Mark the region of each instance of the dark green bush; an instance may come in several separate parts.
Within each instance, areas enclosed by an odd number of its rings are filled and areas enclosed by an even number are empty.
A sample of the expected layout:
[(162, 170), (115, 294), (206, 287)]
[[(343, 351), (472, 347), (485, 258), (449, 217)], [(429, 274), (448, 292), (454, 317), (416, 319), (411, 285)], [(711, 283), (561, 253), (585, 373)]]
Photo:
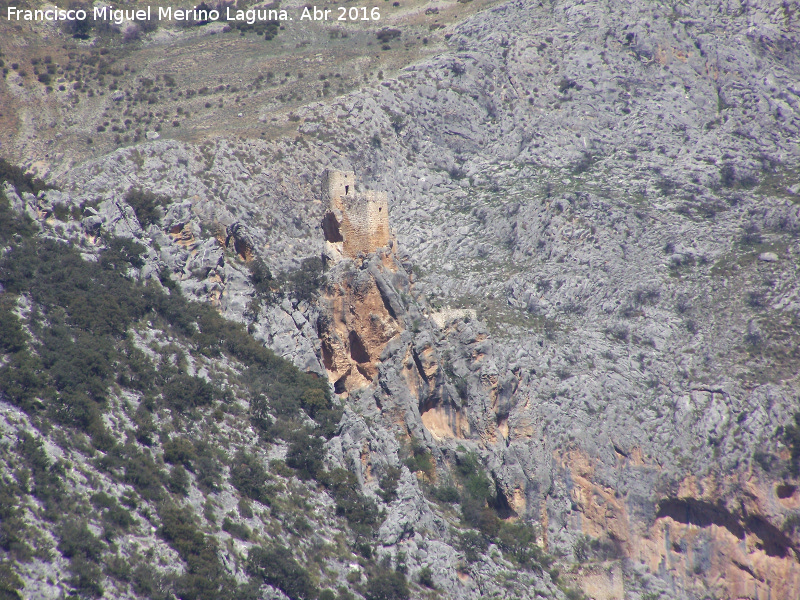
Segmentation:
[(133, 445), (127, 445), (123, 450), (124, 470), (124, 481), (134, 487), (143, 499), (150, 501), (157, 501), (164, 498), (164, 487), (167, 481), (167, 475), (154, 460), (148, 452), (141, 452)]
[(324, 265), (321, 259), (317, 257), (311, 257), (303, 260), (299, 269), (283, 274), (280, 279), (280, 287), (284, 292), (298, 300), (303, 300), (310, 302), (316, 297), (324, 281)]
[(474, 531), (466, 531), (460, 535), (460, 539), (459, 546), (462, 552), (464, 552), (466, 560), (470, 563), (478, 561), (482, 555), (486, 553), (488, 549), (488, 542), (482, 534)]
[(267, 295), (277, 291), (277, 283), (269, 269), (262, 259), (257, 258), (247, 264), (250, 274), (249, 279), (255, 290), (260, 295)]
[(452, 504), (459, 502), (460, 496), (458, 489), (451, 485), (442, 485), (440, 486), (432, 487), (430, 491), (432, 497), (440, 502)]
[(63, 468), (59, 468), (58, 464), (52, 464), (44, 449), (41, 439), (37, 439), (27, 432), (21, 432), (18, 438), (16, 449), (18, 453), (31, 473), (34, 484), (32, 490), (33, 495), (44, 504), (48, 518), (54, 519), (66, 501), (62, 483), (64, 475)]
[(104, 550), (104, 544), (88, 529), (86, 521), (74, 519), (68, 519), (59, 526), (58, 531), (59, 542), (58, 549), (64, 557), (71, 559), (77, 557), (81, 557), (88, 561), (95, 562), (99, 560)]
[(23, 331), (21, 325), (17, 316), (11, 312), (10, 307), (6, 307), (0, 306), (0, 353), (15, 353), (25, 349), (25, 345), (27, 337)]
[(71, 576), (67, 582), (83, 597), (101, 597), (104, 592), (101, 582), (103, 578), (102, 571), (96, 562), (91, 561), (80, 555), (73, 557), (70, 561), (69, 569)]
[(133, 417), (133, 421), (136, 426), (135, 437), (138, 442), (146, 446), (152, 446), (154, 442), (154, 435), (157, 429), (152, 413), (148, 409), (145, 402), (141, 402), (136, 411)]
[(201, 378), (185, 374), (178, 374), (163, 386), (164, 399), (168, 406), (182, 412), (195, 408), (210, 405), (218, 394), (213, 386)]
[(494, 496), (494, 487), (492, 482), (486, 475), (478, 457), (474, 452), (471, 452), (457, 457), (456, 462), (456, 473), (462, 482), (464, 494), (480, 503), (484, 503)]
[(102, 519), (105, 524), (112, 528), (127, 531), (135, 522), (128, 509), (119, 505), (116, 499), (102, 492), (98, 492), (91, 496), (91, 501), (94, 507), (102, 513)]
[(190, 471), (194, 471), (194, 464), (197, 459), (197, 453), (194, 445), (188, 438), (182, 437), (174, 437), (163, 444), (164, 454), (164, 461), (171, 464), (180, 464)]
[(133, 590), (137, 595), (153, 600), (165, 600), (170, 599), (174, 596), (166, 590), (165, 577), (161, 575), (150, 565), (142, 561), (137, 564), (132, 570), (131, 579), (131, 586)]
[(269, 476), (256, 457), (239, 449), (231, 465), (230, 478), (231, 483), (243, 496), (267, 505), (272, 503), (271, 491), (267, 483)]
[(25, 561), (30, 559), (32, 552), (25, 539), (27, 528), (23, 512), (20, 507), (20, 498), (24, 493), (16, 483), (0, 478), (0, 548), (7, 556), (19, 561)]
[(13, 563), (6, 561), (0, 561), (0, 600), (22, 600), (22, 596), (17, 591), (23, 589), (24, 584), (17, 574), (14, 567)]
[(383, 568), (381, 568), (369, 578), (366, 586), (365, 595), (365, 600), (407, 600), (410, 596), (407, 583), (406, 578), (402, 573)]
[(166, 206), (169, 202), (168, 198), (135, 188), (131, 188), (126, 194), (124, 198), (127, 203), (131, 206), (141, 226), (145, 228), (150, 225), (160, 223), (162, 216), (162, 207)]
[(132, 576), (131, 562), (129, 557), (125, 556), (116, 555), (105, 560), (105, 571), (108, 576), (119, 581), (128, 582), (131, 580)]
[(246, 519), (252, 518), (254, 515), (251, 505), (246, 498), (239, 498), (238, 504), (237, 508), (240, 516)]
[(790, 452), (789, 472), (795, 476), (800, 475), (800, 412), (794, 413), (794, 422), (784, 427), (782, 437)]
[(485, 504), (485, 502), (463, 494), (461, 501), (461, 508), (464, 521), (468, 525), (476, 528), (484, 535), (490, 537), (494, 537), (498, 534), (500, 526), (500, 520), (493, 509)]
[(191, 513), (175, 505), (161, 504), (158, 513), (162, 523), (157, 533), (174, 548), (186, 563), (187, 567), (186, 572), (175, 582), (178, 598), (203, 600), (216, 600), (221, 597), (234, 597), (234, 585), (218, 557), (216, 539), (202, 533), (198, 528)]
[(354, 474), (341, 468), (336, 468), (321, 475), (320, 480), (334, 499), (336, 503), (336, 513), (346, 519), (353, 530), (360, 535), (369, 536), (377, 526), (379, 513), (375, 503), (361, 494), (360, 487)]
[(312, 419), (313, 419), (321, 414), (321, 412), (331, 408), (331, 399), (329, 395), (324, 394), (323, 390), (316, 388), (312, 388), (304, 391), (301, 400), (301, 406)]
[(124, 238), (113, 237), (107, 240), (106, 249), (101, 255), (100, 264), (105, 268), (114, 270), (119, 269), (124, 271), (129, 267), (140, 268), (145, 264), (142, 255), (146, 251), (145, 247), (135, 241)]
[(430, 451), (414, 438), (412, 438), (408, 451), (409, 455), (404, 462), (411, 472), (415, 472), (422, 471), (429, 479), (433, 477), (435, 470), (435, 463)]
[(397, 490), (401, 472), (399, 468), (391, 466), (387, 468), (385, 475), (379, 480), (379, 495), (384, 502), (391, 502), (397, 498)]
[(250, 540), (251, 533), (248, 527), (242, 524), (235, 523), (226, 517), (223, 521), (222, 526), (222, 530), (227, 532), (232, 536), (244, 541)]
[(427, 587), (431, 589), (435, 589), (435, 585), (433, 581), (433, 577), (432, 570), (427, 566), (420, 569), (418, 576), (419, 584), (424, 587)]
[(195, 443), (195, 447), (197, 451), (196, 474), (197, 485), (205, 492), (214, 492), (218, 491), (221, 484), (222, 470), (221, 458), (222, 450), (213, 446), (206, 441), (200, 440)]
[(497, 536), (496, 542), (503, 552), (505, 556), (510, 558), (524, 568), (541, 570), (549, 568), (554, 560), (540, 548), (536, 540), (536, 530), (528, 524), (520, 521), (515, 523), (502, 521)]
[(298, 476), (303, 479), (312, 479), (317, 477), (323, 469), (324, 450), (322, 439), (318, 437), (309, 435), (305, 429), (299, 429), (295, 433), (287, 451), (286, 460), (286, 464), (297, 471)]
[(307, 570), (296, 561), (288, 549), (278, 544), (266, 547), (254, 546), (249, 550), (247, 565), (247, 571), (252, 576), (261, 578), (264, 582), (281, 590), (292, 600), (299, 599), (299, 600), (312, 599), (317, 596), (317, 590)]
[(169, 491), (180, 496), (186, 496), (189, 491), (190, 481), (186, 470), (182, 465), (178, 464), (173, 466), (170, 470), (169, 478), (167, 484)]
[(41, 191), (53, 188), (46, 184), (41, 180), (23, 172), (23, 170), (4, 159), (0, 158), (0, 182), (10, 182), (16, 189), (17, 193), (29, 192), (36, 195)]

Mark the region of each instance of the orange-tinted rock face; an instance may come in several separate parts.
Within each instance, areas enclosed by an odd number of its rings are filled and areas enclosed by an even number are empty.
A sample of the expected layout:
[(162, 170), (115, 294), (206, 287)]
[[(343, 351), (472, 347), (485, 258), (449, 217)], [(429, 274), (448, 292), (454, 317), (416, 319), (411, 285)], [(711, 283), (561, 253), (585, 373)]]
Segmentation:
[[(775, 486), (758, 480), (751, 472), (722, 478), (708, 477), (701, 480), (693, 477), (684, 478), (675, 492), (659, 500), (654, 520), (650, 523), (632, 516), (628, 498), (618, 496), (613, 490), (593, 482), (595, 466), (590, 458), (581, 452), (573, 451), (558, 458), (569, 472), (573, 483), (571, 498), (578, 508), (581, 522), (575, 524), (589, 537), (611, 541), (624, 557), (647, 566), (651, 572), (668, 572), (679, 587), (702, 597), (707, 595), (717, 598), (796, 600), (800, 587), (800, 546), (796, 538), (780, 529), (790, 512), (786, 510), (786, 502), (795, 503), (794, 494), (800, 495), (792, 485)], [(586, 593), (592, 595), (599, 581), (596, 570), (588, 569), (575, 577)], [(645, 470), (658, 468), (645, 461), (631, 461), (628, 468)], [(618, 597), (604, 593), (592, 597)]]
[(190, 223), (176, 224), (169, 230), (169, 234), (177, 244), (191, 250), (195, 248), (197, 242), (193, 234)]
[(354, 270), (344, 274), (329, 286), (321, 300), (326, 309), (320, 332), (324, 365), (338, 393), (346, 393), (369, 384), (377, 375), (377, 362), (387, 342), (402, 330), (402, 324), (390, 312), (372, 275), (366, 270)]

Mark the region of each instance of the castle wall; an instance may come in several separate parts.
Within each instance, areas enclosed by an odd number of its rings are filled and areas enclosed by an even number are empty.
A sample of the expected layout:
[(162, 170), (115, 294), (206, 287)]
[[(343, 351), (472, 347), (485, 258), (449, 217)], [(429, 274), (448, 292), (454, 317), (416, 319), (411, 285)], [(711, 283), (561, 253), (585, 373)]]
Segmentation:
[(355, 196), (355, 175), (353, 171), (340, 171), (326, 170), (323, 175), (323, 191), (328, 197), (332, 208), (343, 210), (343, 199), (350, 196)]
[(369, 191), (355, 192), (355, 178), (353, 172), (326, 171), (323, 180), (323, 191), (327, 193), (329, 200), (329, 212), (325, 219), (323, 226), (326, 240), (332, 243), (341, 243), (341, 250), (345, 257), (354, 258), (360, 253), (369, 253), (387, 245), (390, 239), (387, 196), (385, 192)]

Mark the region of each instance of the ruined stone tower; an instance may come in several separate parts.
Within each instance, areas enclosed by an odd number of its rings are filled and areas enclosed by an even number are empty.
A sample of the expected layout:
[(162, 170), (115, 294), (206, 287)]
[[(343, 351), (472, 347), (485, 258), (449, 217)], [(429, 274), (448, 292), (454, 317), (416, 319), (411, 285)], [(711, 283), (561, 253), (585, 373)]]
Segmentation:
[(333, 254), (348, 258), (354, 258), (360, 253), (369, 253), (387, 245), (390, 239), (390, 233), (388, 221), (388, 205), (386, 193), (373, 191), (357, 192), (355, 186), (355, 175), (351, 170), (347, 172), (327, 170), (323, 176), (323, 190), (328, 196), (329, 208), (323, 223), (325, 239), (329, 244)]

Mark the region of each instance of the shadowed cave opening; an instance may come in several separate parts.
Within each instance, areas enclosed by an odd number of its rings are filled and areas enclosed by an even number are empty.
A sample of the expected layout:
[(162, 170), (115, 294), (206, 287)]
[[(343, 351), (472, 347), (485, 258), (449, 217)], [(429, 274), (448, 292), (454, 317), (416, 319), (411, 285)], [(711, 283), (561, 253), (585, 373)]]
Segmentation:
[(340, 378), (334, 383), (334, 392), (337, 394), (342, 394), (346, 392), (346, 379), (347, 375), (345, 375)]
[(741, 519), (727, 510), (724, 506), (691, 499), (666, 499), (659, 503), (656, 518), (670, 517), (677, 522), (704, 528), (714, 525), (725, 528), (738, 539), (743, 539), (747, 533), (751, 533), (758, 537), (758, 544), (768, 556), (784, 558), (789, 555), (789, 550), (794, 550), (795, 559), (798, 560), (798, 551), (788, 537), (776, 527), (759, 517), (752, 515), (746, 515)]
[(324, 238), (331, 243), (342, 242), (344, 237), (341, 235), (340, 226), (335, 216), (331, 213), (327, 213), (324, 218), (322, 223)]
[(352, 359), (359, 363), (365, 363), (370, 362), (370, 357), (361, 339), (355, 331), (350, 331), (348, 338), (349, 339), (350, 355)]

